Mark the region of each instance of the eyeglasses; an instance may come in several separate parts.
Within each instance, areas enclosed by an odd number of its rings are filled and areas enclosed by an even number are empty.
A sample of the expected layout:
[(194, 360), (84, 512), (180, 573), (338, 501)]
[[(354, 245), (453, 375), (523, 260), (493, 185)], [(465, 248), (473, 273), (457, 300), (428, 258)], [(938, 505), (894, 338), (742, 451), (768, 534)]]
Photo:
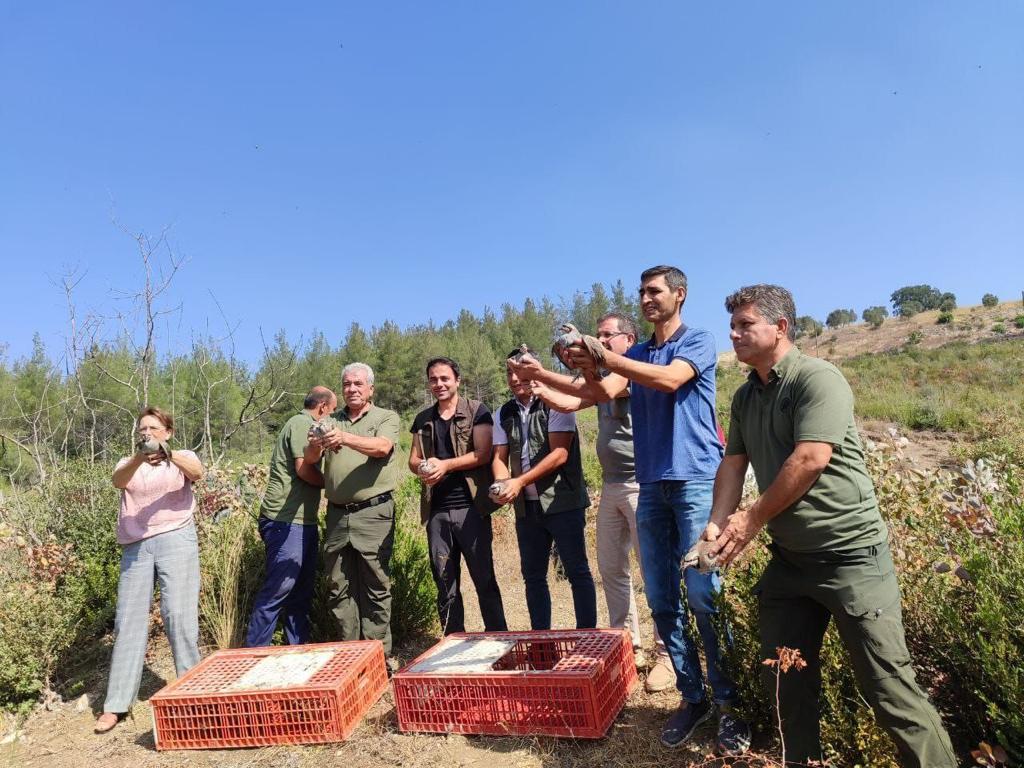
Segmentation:
[(600, 332), (595, 335), (598, 340), (609, 340), (618, 336), (622, 335), (626, 335), (626, 332), (606, 333), (608, 332)]

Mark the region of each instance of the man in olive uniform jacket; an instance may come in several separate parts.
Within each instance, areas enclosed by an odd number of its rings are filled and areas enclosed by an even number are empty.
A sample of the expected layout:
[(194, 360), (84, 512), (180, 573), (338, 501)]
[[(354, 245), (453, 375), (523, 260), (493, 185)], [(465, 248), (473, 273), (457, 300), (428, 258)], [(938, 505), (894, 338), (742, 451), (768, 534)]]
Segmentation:
[(382, 641), (386, 655), (391, 653), (390, 615), (391, 611), (390, 561), (394, 543), (395, 509), (393, 494), (397, 480), (396, 446), (399, 433), (399, 415), (393, 411), (375, 406), (372, 401), (374, 376), (371, 368), (363, 363), (352, 363), (343, 368), (342, 391), (345, 407), (335, 412), (329, 420), (330, 430), (322, 437), (311, 436), (305, 455), (312, 463), (323, 458), (322, 471), (328, 505), (325, 538), (325, 564), (331, 584), (329, 600), (342, 640), (375, 639)]
[[(925, 768), (952, 768), (958, 764), (939, 717), (916, 682), (904, 637), (898, 584), (881, 515), (854, 422), (852, 390), (838, 369), (826, 361), (804, 355), (793, 344), (796, 310), (790, 291), (772, 284), (743, 287), (725, 300), (731, 316), (731, 337), (738, 360), (754, 368), (734, 396), (726, 454), (716, 476), (711, 518), (704, 535), (722, 567), (727, 566), (765, 525), (770, 535), (772, 557), (757, 586), (762, 658), (773, 658), (779, 646), (799, 649), (808, 666), (779, 676), (780, 715), (788, 760), (801, 763), (822, 759), (819, 728), (820, 652), (824, 632), (832, 619), (850, 655), (858, 685), (879, 723), (894, 739), (903, 765)], [(760, 495), (748, 509), (738, 509), (747, 463), (753, 464)], [(770, 674), (770, 687), (775, 697), (775, 674)]]
[(323, 481), (319, 468), (305, 461), (304, 454), (310, 429), (314, 423), (336, 409), (338, 400), (330, 389), (317, 385), (305, 397), (304, 410), (288, 419), (280, 432), (271, 457), (268, 481), (260, 511), (258, 529), (266, 548), (266, 561), (264, 582), (255, 599), (246, 639), (247, 647), (270, 645), (281, 611), (285, 613), (285, 635), (289, 644), (303, 644), (309, 641), (309, 609), (313, 594), (317, 565), (319, 528), (318, 512)]

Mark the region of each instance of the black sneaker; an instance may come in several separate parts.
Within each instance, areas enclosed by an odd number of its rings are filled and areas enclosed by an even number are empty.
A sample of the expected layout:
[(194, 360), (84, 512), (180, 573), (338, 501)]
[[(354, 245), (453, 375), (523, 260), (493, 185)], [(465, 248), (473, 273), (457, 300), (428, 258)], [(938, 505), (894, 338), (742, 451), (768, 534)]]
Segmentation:
[(728, 711), (722, 711), (719, 718), (716, 745), (716, 751), (719, 756), (733, 757), (742, 755), (749, 749), (751, 742), (751, 731), (748, 724)]
[(674, 748), (686, 742), (698, 726), (710, 718), (712, 714), (710, 702), (706, 699), (696, 704), (689, 703), (684, 701), (668, 720), (662, 730), (661, 735), (661, 742), (665, 747)]

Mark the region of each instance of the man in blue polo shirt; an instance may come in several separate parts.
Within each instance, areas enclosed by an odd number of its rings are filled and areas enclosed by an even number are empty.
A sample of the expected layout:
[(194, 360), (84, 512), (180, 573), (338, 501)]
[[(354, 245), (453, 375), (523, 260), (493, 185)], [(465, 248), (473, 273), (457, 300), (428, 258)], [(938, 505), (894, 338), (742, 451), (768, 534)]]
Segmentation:
[[(702, 574), (690, 567), (681, 573), (680, 560), (699, 539), (709, 519), (714, 478), (724, 452), (715, 420), (716, 353), (713, 336), (706, 330), (685, 327), (680, 314), (686, 295), (686, 274), (673, 266), (656, 266), (641, 273), (640, 301), (644, 317), (654, 325), (654, 336), (619, 355), (607, 350), (603, 367), (632, 381), (632, 408), (636, 475), (640, 490), (636, 516), (646, 596), (655, 622), (671, 660), (682, 702), (663, 728), (661, 742), (671, 748), (686, 742), (698, 726), (713, 714), (699, 660), (697, 645), (689, 630), (688, 610), (693, 612), (706, 657), (711, 694), (720, 711), (716, 746), (720, 754), (737, 755), (747, 750), (750, 740), (749, 727), (731, 712), (737, 693), (735, 684), (724, 671), (719, 640), (714, 628), (714, 597), (721, 588), (718, 574)], [(600, 389), (612, 377), (600, 379), (589, 356), (582, 350), (573, 350), (573, 361), (582, 368), (598, 399), (607, 400), (615, 394)], [(686, 603), (682, 602), (681, 579), (686, 580)]]

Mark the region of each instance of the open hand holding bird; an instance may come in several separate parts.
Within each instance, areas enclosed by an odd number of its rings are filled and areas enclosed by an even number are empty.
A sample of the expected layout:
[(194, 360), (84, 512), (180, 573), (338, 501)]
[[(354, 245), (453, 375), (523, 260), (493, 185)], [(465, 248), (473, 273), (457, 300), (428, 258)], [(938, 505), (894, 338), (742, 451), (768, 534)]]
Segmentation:
[(696, 568), (699, 573), (706, 575), (718, 571), (717, 555), (712, 553), (715, 542), (701, 538), (686, 554), (680, 563), (683, 570), (690, 567)]
[(169, 465), (172, 451), (166, 441), (158, 441), (152, 438), (149, 438), (138, 441), (135, 448), (149, 459), (158, 454), (162, 454), (162, 460), (166, 460)]
[(582, 334), (572, 323), (564, 323), (557, 328), (554, 337), (554, 342), (551, 353), (574, 373), (574, 382), (582, 375), (582, 370), (574, 365), (573, 357), (570, 353), (570, 348), (577, 348), (585, 352), (594, 362), (595, 366), (602, 364), (605, 358), (605, 348), (595, 337)]

